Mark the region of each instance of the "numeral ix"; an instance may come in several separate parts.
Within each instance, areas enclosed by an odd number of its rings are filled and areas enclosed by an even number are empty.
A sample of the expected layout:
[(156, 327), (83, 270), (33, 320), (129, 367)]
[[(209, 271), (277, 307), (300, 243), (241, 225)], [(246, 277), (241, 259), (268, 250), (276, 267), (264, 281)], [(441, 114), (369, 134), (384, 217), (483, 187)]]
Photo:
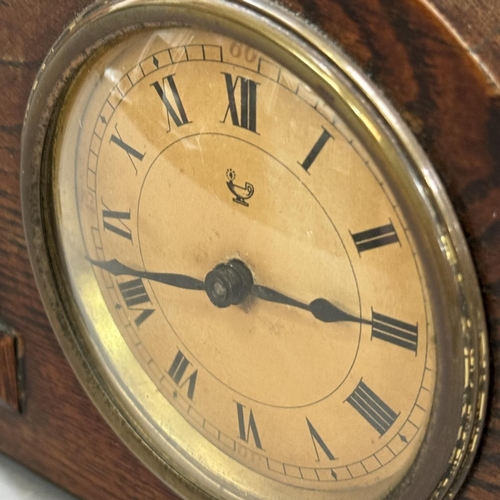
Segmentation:
[(133, 311), (140, 311), (140, 313), (134, 321), (137, 327), (138, 327), (148, 318), (153, 314), (155, 310), (150, 308), (146, 309), (136, 307), (136, 306), (147, 303), (151, 303), (143, 282), (139, 277), (122, 283), (119, 283), (118, 286), (124, 301), (128, 308)]

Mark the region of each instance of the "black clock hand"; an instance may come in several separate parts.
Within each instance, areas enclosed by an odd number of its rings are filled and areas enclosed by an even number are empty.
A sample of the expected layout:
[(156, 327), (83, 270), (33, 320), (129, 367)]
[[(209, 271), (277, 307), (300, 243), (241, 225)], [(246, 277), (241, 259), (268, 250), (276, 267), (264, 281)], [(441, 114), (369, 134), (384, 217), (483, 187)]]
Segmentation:
[(107, 261), (98, 261), (88, 258), (91, 263), (96, 266), (107, 271), (116, 276), (123, 275), (133, 276), (153, 281), (180, 288), (194, 290), (205, 290), (205, 282), (182, 274), (162, 273), (143, 271), (134, 269), (127, 266), (115, 259)]
[(175, 287), (192, 290), (204, 290), (213, 304), (221, 308), (242, 303), (249, 294), (266, 301), (292, 306), (311, 312), (316, 319), (325, 322), (341, 322), (345, 321), (370, 324), (371, 322), (347, 313), (323, 298), (314, 299), (310, 304), (303, 303), (267, 287), (253, 284), (253, 278), (246, 265), (238, 260), (234, 259), (224, 264), (220, 264), (208, 273), (204, 281), (181, 274), (151, 272), (134, 269), (127, 266), (115, 259), (107, 261), (98, 261), (88, 258), (92, 264), (111, 273), (116, 276), (125, 275), (146, 279)]
[(281, 293), (264, 286), (256, 285), (252, 286), (251, 295), (266, 301), (297, 307), (312, 313), (315, 318), (324, 322), (355, 322), (365, 324), (371, 324), (371, 322), (345, 312), (325, 299), (321, 298), (315, 299), (309, 304), (303, 303), (287, 296)]

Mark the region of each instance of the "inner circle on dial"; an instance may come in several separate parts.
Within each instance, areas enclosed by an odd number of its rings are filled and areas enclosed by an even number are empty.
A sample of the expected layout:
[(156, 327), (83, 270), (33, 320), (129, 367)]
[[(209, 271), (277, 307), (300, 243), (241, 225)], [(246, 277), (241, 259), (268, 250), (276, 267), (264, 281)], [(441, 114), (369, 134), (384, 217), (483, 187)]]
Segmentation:
[[(313, 194), (292, 171), (271, 154), (244, 140), (227, 135), (206, 133), (184, 137), (163, 150), (152, 164), (145, 178), (139, 198), (138, 217), (139, 242), (144, 268), (148, 270), (185, 274), (201, 280), (218, 265), (236, 259), (244, 263), (252, 273), (254, 283), (274, 290), (307, 304), (318, 298), (324, 298), (352, 315), (360, 317), (360, 305), (356, 279), (343, 244), (330, 217)], [(355, 322), (326, 323), (316, 319), (309, 311), (261, 300), (250, 295), (236, 304), (221, 308), (213, 305), (205, 292), (180, 289), (150, 282), (155, 298), (184, 352), (201, 365), (216, 379), (237, 393), (266, 405), (278, 407), (301, 407), (316, 403), (336, 391), (348, 375), (357, 356), (362, 326)], [(158, 352), (158, 345), (152, 345), (149, 352)]]

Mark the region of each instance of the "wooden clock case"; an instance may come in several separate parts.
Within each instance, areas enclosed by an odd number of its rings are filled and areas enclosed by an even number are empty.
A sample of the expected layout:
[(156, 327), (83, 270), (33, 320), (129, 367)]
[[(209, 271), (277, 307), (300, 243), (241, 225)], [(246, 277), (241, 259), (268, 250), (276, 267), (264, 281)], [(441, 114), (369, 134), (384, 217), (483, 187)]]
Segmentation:
[[(500, 498), (500, 285), (500, 7), (495, 0), (286, 0), (286, 5), (306, 18), (344, 49), (375, 82), (407, 122), (439, 173), (465, 232), (480, 283), (488, 322), (491, 354), (491, 381), (486, 429), (472, 471), (457, 498), (476, 500), (495, 500)], [(33, 81), (45, 55), (60, 33), (77, 12), (90, 4), (89, 0), (0, 0), (0, 194), (0, 331), (0, 397), (0, 450), (48, 478), (79, 497), (90, 500), (175, 499), (175, 495), (145, 468), (117, 438), (94, 407), (69, 367), (48, 322), (36, 288), (24, 240), (19, 186), (20, 144), (24, 112)]]

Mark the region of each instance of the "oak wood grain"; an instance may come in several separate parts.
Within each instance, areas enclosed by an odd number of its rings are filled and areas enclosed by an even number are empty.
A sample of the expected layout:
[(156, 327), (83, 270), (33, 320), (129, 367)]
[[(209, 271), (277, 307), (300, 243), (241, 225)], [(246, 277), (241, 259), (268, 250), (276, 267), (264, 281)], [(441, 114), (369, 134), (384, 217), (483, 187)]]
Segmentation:
[(458, 2), (454, 0), (428, 0), (429, 5), (442, 15), (444, 21), (449, 23), (450, 27), (482, 67), (498, 85), (500, 80), (500, 6), (496, 0), (470, 0), (466, 2)]
[[(475, 465), (459, 497), (464, 500), (495, 500), (500, 498), (500, 249), (500, 11), (496, 0), (361, 0), (286, 0), (287, 6), (304, 16), (344, 49), (373, 79), (405, 119), (432, 161), (446, 187), (467, 237), (480, 282), (489, 323), (492, 369), (492, 384), (486, 432)], [(148, 472), (114, 435), (90, 402), (69, 367), (53, 334), (38, 296), (26, 249), (22, 226), (19, 189), (20, 140), (24, 110), (32, 83), (45, 54), (73, 15), (88, 4), (88, 0), (0, 0), (0, 190), (0, 318), (24, 334), (26, 350), (27, 407), (22, 415), (0, 406), (0, 449), (84, 499), (152, 500), (174, 498), (162, 484)]]
[(2, 403), (17, 411), (19, 408), (19, 402), (17, 380), (17, 361), (15, 343), (15, 337), (0, 332), (0, 404)]

